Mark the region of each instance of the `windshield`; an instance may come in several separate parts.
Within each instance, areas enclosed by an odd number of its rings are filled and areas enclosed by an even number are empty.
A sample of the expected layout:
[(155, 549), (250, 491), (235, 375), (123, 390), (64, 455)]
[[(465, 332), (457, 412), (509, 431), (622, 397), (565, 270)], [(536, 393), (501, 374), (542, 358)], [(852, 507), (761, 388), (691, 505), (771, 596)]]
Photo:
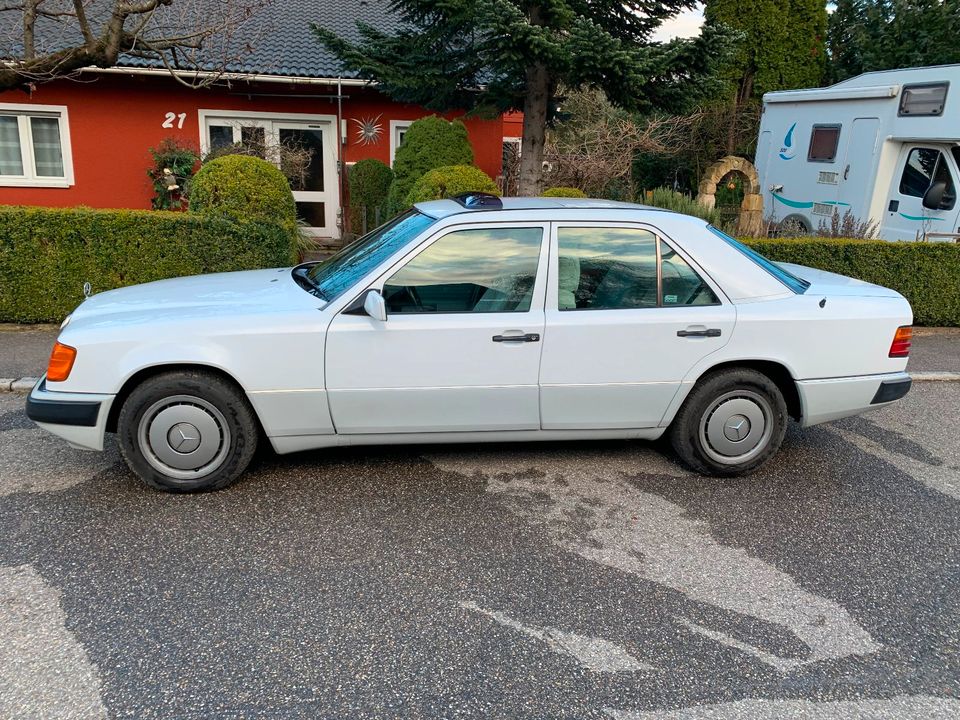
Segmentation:
[(323, 300), (331, 301), (335, 299), (428, 227), (434, 223), (435, 219), (414, 210), (410, 210), (345, 247), (329, 258), (310, 268), (307, 275)]
[(729, 244), (734, 247), (785, 285), (796, 294), (803, 294), (810, 286), (809, 282), (794, 275), (780, 266), (749, 247), (712, 226), (708, 226), (709, 230)]

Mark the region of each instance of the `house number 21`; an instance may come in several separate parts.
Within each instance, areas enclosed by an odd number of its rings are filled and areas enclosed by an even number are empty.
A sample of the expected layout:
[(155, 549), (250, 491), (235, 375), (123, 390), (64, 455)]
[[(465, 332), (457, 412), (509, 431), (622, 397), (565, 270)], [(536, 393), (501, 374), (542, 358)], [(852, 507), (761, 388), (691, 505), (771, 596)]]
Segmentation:
[(172, 112), (167, 112), (165, 115), (165, 119), (162, 124), (163, 128), (173, 129), (175, 121), (177, 129), (182, 129), (188, 113), (182, 113), (176, 114)]

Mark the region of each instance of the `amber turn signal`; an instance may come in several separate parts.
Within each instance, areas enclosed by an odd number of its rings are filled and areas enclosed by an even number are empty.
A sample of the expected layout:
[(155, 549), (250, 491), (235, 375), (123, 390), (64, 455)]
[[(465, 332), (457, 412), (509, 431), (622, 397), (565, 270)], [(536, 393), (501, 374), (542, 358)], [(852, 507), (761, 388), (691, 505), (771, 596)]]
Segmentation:
[(893, 358), (908, 357), (910, 352), (912, 336), (912, 327), (908, 326), (900, 326), (897, 330), (889, 352), (889, 357)]
[(77, 353), (76, 348), (56, 342), (53, 348), (49, 361), (46, 376), (46, 380), (54, 382), (60, 382), (67, 379), (72, 369)]

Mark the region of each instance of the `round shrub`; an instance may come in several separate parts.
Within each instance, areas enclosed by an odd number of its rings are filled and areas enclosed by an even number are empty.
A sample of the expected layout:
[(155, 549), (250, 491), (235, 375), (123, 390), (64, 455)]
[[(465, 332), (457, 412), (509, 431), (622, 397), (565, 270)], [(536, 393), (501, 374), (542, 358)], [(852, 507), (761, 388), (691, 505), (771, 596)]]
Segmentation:
[(410, 206), (404, 203), (415, 182), (430, 170), (440, 167), (458, 165), (472, 165), (474, 157), (465, 126), (460, 120), (449, 121), (437, 116), (430, 116), (416, 121), (407, 129), (403, 142), (396, 151), (393, 165), (394, 181), (389, 191), (388, 206), (390, 213), (396, 214)]
[(206, 162), (193, 178), (190, 189), (190, 211), (217, 214), (238, 220), (278, 223), (290, 232), (292, 241), (298, 237), (296, 207), (288, 181), (277, 167), (262, 159), (243, 155), (228, 155)]
[(544, 191), (542, 195), (544, 197), (588, 198), (588, 196), (583, 191), (577, 188), (559, 186), (561, 187), (551, 187)]
[(414, 203), (451, 197), (466, 192), (481, 192), (499, 195), (499, 190), (495, 182), (481, 170), (471, 165), (455, 165), (433, 169), (423, 175), (413, 186), (406, 198), (406, 206), (411, 207)]
[(355, 233), (361, 233), (365, 226), (368, 231), (376, 226), (378, 217), (381, 223), (387, 219), (386, 202), (390, 186), (393, 180), (394, 174), (390, 167), (377, 159), (364, 159), (357, 162), (351, 167), (348, 178), (351, 230)]

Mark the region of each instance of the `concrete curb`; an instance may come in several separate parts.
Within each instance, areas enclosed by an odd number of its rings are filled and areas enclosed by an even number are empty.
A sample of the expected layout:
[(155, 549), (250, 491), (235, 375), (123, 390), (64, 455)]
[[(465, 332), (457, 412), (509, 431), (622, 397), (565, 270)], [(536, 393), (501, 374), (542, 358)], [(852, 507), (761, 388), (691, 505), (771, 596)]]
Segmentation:
[(913, 380), (917, 382), (924, 382), (928, 381), (941, 382), (955, 382), (960, 381), (960, 372), (931, 371), (910, 373)]
[[(0, 393), (5, 392), (9, 392), (25, 394), (30, 392), (39, 379), (38, 377), (23, 377), (21, 378), (0, 378)], [(916, 382), (960, 382), (960, 372), (934, 371), (922, 371), (918, 372), (910, 373), (912, 378)]]
[(39, 377), (24, 377), (20, 378), (0, 378), (0, 392), (11, 392), (25, 394), (30, 392), (39, 379)]

